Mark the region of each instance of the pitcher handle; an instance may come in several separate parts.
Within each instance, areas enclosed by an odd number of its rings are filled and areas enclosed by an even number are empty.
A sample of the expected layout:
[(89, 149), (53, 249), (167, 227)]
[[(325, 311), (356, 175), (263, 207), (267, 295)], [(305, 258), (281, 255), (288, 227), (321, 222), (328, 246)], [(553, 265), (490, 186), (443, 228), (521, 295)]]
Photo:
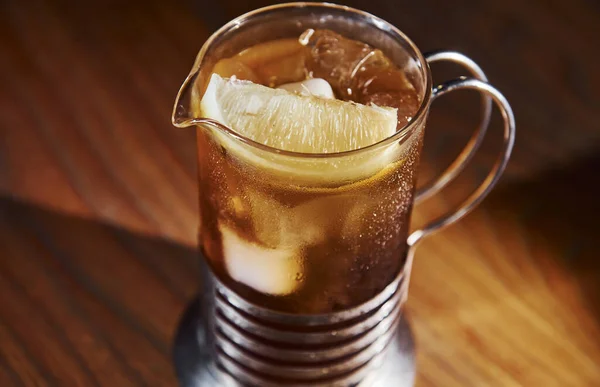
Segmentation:
[(432, 102), (439, 97), (452, 91), (463, 89), (477, 90), (483, 94), (485, 98), (482, 109), (483, 113), (483, 118), (481, 123), (474, 133), (466, 147), (452, 164), (434, 181), (428, 184), (416, 193), (415, 202), (423, 201), (438, 192), (457, 176), (471, 159), (479, 147), (486, 133), (491, 112), (491, 100), (497, 105), (502, 115), (504, 122), (504, 132), (501, 153), (489, 173), (484, 180), (470, 196), (454, 210), (435, 219), (422, 228), (415, 231), (408, 236), (408, 244), (411, 248), (425, 237), (459, 220), (471, 211), (483, 200), (496, 184), (501, 176), (508, 162), (515, 140), (515, 124), (513, 112), (506, 98), (494, 87), (488, 83), (484, 73), (478, 65), (469, 58), (460, 53), (449, 51), (440, 51), (424, 55), (429, 63), (446, 60), (461, 64), (467, 68), (473, 75), (473, 77), (461, 77), (457, 79), (445, 82), (435, 87), (432, 92)]
[[(481, 118), (481, 122), (460, 154), (440, 176), (431, 182), (426, 184), (415, 193), (415, 204), (427, 199), (434, 195), (442, 189), (456, 177), (464, 168), (472, 158), (481, 144), (484, 138), (490, 122), (492, 107), (492, 101), (490, 97), (482, 94)], [(472, 60), (463, 54), (453, 51), (433, 51), (424, 54), (428, 64), (443, 61), (447, 61), (462, 65), (470, 72), (472, 77), (484, 82), (489, 81), (481, 68)]]

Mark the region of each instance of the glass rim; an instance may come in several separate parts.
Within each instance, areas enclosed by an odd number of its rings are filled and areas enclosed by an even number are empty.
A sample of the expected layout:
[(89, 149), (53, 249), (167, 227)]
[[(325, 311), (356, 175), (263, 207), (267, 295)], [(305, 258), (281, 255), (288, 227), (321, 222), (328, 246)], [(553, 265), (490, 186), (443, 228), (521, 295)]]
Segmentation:
[(235, 139), (259, 149), (270, 153), (297, 158), (329, 158), (353, 156), (359, 153), (364, 153), (385, 147), (398, 140), (404, 141), (409, 138), (426, 114), (429, 105), (431, 101), (432, 87), (432, 77), (425, 57), (413, 41), (405, 34), (392, 24), (370, 13), (352, 7), (326, 2), (292, 2), (272, 5), (255, 9), (233, 19), (214, 32), (205, 42), (201, 48), (190, 73), (184, 82), (178, 93), (173, 112), (173, 120), (175, 124), (178, 105), (183, 90), (187, 87), (189, 82), (196, 77), (200, 70), (200, 65), (208, 50), (214, 43), (217, 38), (223, 34), (236, 29), (248, 20), (268, 12), (285, 9), (302, 8), (315, 8), (340, 10), (352, 14), (360, 15), (376, 28), (383, 28), (392, 33), (395, 39), (405, 41), (416, 56), (420, 67), (424, 72), (424, 80), (425, 84), (423, 98), (416, 113), (403, 127), (392, 135), (377, 142), (361, 148), (339, 152), (323, 153), (312, 153), (291, 151), (270, 146), (253, 140), (234, 130), (214, 119), (202, 118), (192, 118), (190, 121), (197, 125), (202, 124), (207, 124), (215, 126)]

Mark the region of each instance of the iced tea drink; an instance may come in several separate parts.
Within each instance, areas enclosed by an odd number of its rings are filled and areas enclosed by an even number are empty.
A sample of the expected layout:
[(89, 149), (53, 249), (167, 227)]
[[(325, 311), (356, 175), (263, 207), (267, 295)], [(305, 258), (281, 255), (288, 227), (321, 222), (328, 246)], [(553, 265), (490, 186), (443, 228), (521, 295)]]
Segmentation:
[[(389, 284), (402, 268), (407, 248), (407, 239), (422, 133), (418, 132), (356, 155), (341, 154), (337, 157), (288, 157), (275, 152), (245, 151), (226, 139), (205, 128), (198, 130), (200, 217), (199, 241), (203, 255), (221, 281), (246, 299), (264, 307), (286, 312), (312, 314), (339, 311), (367, 301)], [(219, 60), (211, 70), (222, 77), (246, 80), (273, 88), (314, 78), (326, 80), (337, 99), (365, 105), (389, 106), (397, 109), (397, 130), (401, 131), (417, 112), (422, 99), (405, 70), (397, 66), (379, 50), (359, 41), (346, 38), (329, 30), (308, 30), (296, 38), (277, 39), (254, 45), (230, 57)], [(207, 84), (197, 86), (192, 105), (197, 107)], [(324, 153), (319, 149), (314, 149), (312, 153)]]
[[(488, 82), (480, 67), (467, 57), (454, 51), (437, 51), (423, 55), (410, 39), (389, 23), (363, 11), (328, 3), (286, 3), (251, 11), (224, 25), (204, 43), (175, 100), (172, 122), (178, 128), (197, 128), (199, 172), (200, 222), (199, 236), (204, 286), (193, 313), (186, 313), (182, 327), (179, 376), (191, 385), (206, 386), (413, 386), (415, 356), (409, 326), (403, 313), (415, 248), (421, 240), (464, 217), (489, 193), (506, 167), (514, 141), (515, 130), (513, 112), (503, 95)], [(433, 100), (456, 90), (475, 90), (483, 94), (482, 121), (457, 159), (437, 178), (414, 191), (427, 114)], [(463, 170), (482, 142), (490, 119), (491, 102), (495, 102), (505, 122), (501, 153), (483, 182), (457, 207), (408, 234), (413, 203), (435, 195)], [(433, 86), (429, 63), (450, 61), (463, 67), (474, 77), (462, 77)]]

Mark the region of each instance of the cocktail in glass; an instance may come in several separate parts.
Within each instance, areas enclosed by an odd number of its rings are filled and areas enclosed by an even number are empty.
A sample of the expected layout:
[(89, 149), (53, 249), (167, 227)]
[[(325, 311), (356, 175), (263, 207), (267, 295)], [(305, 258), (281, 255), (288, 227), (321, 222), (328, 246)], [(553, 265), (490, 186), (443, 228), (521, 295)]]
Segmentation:
[[(455, 52), (436, 52), (426, 58), (406, 36), (383, 20), (357, 10), (329, 4), (292, 3), (257, 10), (236, 19), (217, 31), (204, 45), (178, 96), (172, 119), (177, 127), (197, 126), (200, 203), (199, 240), (207, 287), (203, 295), (203, 318), (199, 325), (202, 347), (206, 355), (198, 385), (323, 386), (411, 385), (413, 371), (393, 365), (402, 363), (397, 338), (415, 245), (425, 236), (459, 219), (476, 205), (495, 184), (506, 165), (514, 139), (514, 122), (510, 108), (503, 96), (487, 83), (477, 64)], [(398, 108), (398, 128), (392, 135), (357, 149), (334, 151), (308, 148), (291, 152), (284, 142), (257, 141), (213, 118), (206, 118), (199, 103), (214, 72), (275, 87), (307, 78), (324, 78), (332, 85), (337, 98)], [(426, 120), (431, 101), (447, 92), (459, 88), (477, 89), (487, 95), (484, 105), (484, 120), (461, 155), (438, 180), (415, 192), (416, 178)], [(504, 148), (488, 178), (458, 209), (409, 235), (410, 216), (415, 200), (428, 197), (445, 186), (471, 158), (486, 131), (491, 99), (497, 103), (505, 120)], [(449, 60), (463, 64), (475, 78), (461, 78), (432, 88), (428, 61)]]

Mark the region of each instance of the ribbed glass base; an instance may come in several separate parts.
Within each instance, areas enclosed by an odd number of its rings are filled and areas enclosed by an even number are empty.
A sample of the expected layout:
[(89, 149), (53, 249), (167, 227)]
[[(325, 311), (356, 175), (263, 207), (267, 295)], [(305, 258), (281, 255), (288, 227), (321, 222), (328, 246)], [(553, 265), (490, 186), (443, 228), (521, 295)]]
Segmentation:
[(382, 293), (360, 307), (328, 315), (310, 316), (295, 316), (264, 309), (248, 303), (219, 282), (205, 265), (203, 271), (205, 289), (201, 297), (192, 302), (182, 318), (174, 344), (174, 360), (181, 387), (219, 387), (236, 386), (278, 387), (282, 386), (397, 387), (413, 386), (415, 370), (413, 340), (409, 326), (402, 312), (406, 289), (401, 276)]

